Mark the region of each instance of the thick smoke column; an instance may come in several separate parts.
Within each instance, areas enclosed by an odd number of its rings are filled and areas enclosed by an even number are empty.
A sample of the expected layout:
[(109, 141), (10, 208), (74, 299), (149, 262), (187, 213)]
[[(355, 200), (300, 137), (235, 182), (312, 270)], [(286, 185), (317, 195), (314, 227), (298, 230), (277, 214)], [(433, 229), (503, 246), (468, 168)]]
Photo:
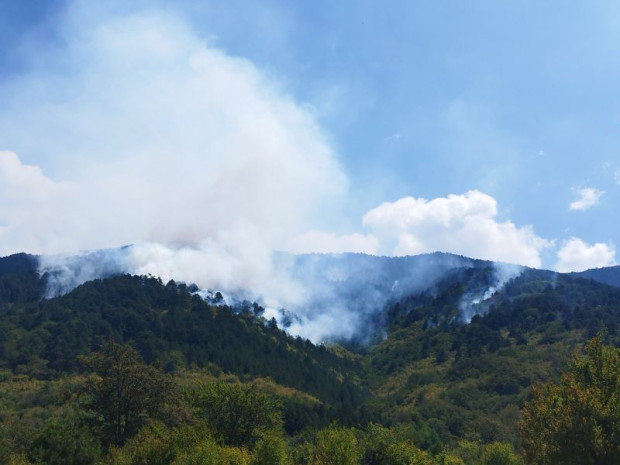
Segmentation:
[[(403, 245), (386, 253), (414, 253), (448, 249), (443, 245), (457, 233), (477, 245), (491, 242), (480, 238), (512, 237), (520, 257), (535, 261), (543, 244), (529, 229), (495, 221), (497, 211), (494, 199), (475, 191), (434, 201), (410, 199), (380, 206), (365, 216), (364, 223), (373, 234), (300, 236), (320, 224), (317, 218), (333, 218), (348, 182), (311, 107), (296, 101), (254, 64), (210, 45), (171, 10), (132, 11), (132, 7), (98, 7), (94, 1), (69, 1), (57, 32), (63, 48), (37, 49), (24, 71), (0, 83), (3, 95), (0, 110), (0, 184), (0, 255), (23, 251), (45, 255), (40, 270), (49, 273), (49, 296), (60, 294), (90, 279), (117, 273), (150, 274), (261, 301), (271, 315), (285, 322), (284, 308), (296, 311), (288, 330), (318, 340), (327, 337), (347, 337), (364, 332), (385, 301), (427, 286), (453, 265), (434, 263), (399, 271), (396, 260), (373, 269), (362, 259), (346, 255), (326, 270), (317, 258), (284, 258), (273, 250), (303, 250), (302, 243), (313, 238), (324, 251), (328, 239), (336, 251), (348, 247), (377, 254), (383, 241)], [(424, 241), (421, 231), (442, 242)], [(77, 250), (103, 250), (102, 252), (75, 254)], [(455, 223), (456, 229), (440, 226)]]
[[(271, 252), (308, 227), (321, 212), (325, 212), (346, 189), (346, 179), (310, 107), (297, 102), (248, 60), (232, 56), (208, 44), (169, 9), (115, 13), (92, 2), (70, 1), (57, 33), (64, 38), (64, 49), (37, 50), (32, 56), (50, 58), (31, 62), (29, 71), (1, 84), (4, 97), (0, 105), (0, 146), (11, 150), (0, 153), (0, 255), (22, 251), (47, 255), (43, 269), (57, 269), (51, 294), (116, 268), (125, 272), (149, 273), (215, 288), (263, 289), (281, 285), (271, 274)], [(101, 254), (102, 265), (80, 253), (80, 260), (90, 263), (76, 272), (69, 257), (79, 250), (114, 249), (129, 244), (136, 244), (122, 253)]]

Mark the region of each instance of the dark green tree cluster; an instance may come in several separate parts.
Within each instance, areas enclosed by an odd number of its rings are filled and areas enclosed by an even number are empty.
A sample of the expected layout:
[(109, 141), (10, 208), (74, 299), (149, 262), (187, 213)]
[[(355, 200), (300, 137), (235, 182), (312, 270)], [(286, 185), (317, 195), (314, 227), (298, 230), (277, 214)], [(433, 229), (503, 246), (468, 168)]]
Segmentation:
[(174, 407), (177, 397), (172, 378), (154, 367), (143, 363), (137, 351), (131, 346), (118, 344), (109, 340), (100, 351), (81, 358), (82, 362), (91, 373), (84, 386), (84, 392), (88, 400), (82, 405), (93, 414), (95, 422), (107, 442), (120, 446), (131, 436), (135, 435), (148, 419), (174, 421), (176, 414)]
[[(293, 338), (261, 318), (259, 308), (255, 304), (256, 311), (237, 311), (231, 307), (209, 305), (198, 296), (191, 293), (187, 285), (170, 282), (164, 285), (159, 279), (125, 275), (86, 283), (65, 296), (48, 300), (32, 299), (25, 303), (7, 298), (0, 300), (0, 367), (42, 378), (52, 378), (64, 373), (78, 372), (81, 368), (77, 357), (90, 353), (109, 339), (122, 343), (131, 341), (144, 359), (150, 363), (157, 362), (171, 371), (179, 368), (217, 366), (223, 371), (246, 377), (269, 376), (279, 383), (303, 390), (335, 406), (341, 405), (352, 410), (364, 398), (364, 392), (352, 379), (359, 366), (353, 359), (338, 356), (324, 347), (299, 338)], [(0, 276), (0, 288), (13, 282), (14, 274)], [(21, 295), (20, 289), (12, 289), (11, 294)]]

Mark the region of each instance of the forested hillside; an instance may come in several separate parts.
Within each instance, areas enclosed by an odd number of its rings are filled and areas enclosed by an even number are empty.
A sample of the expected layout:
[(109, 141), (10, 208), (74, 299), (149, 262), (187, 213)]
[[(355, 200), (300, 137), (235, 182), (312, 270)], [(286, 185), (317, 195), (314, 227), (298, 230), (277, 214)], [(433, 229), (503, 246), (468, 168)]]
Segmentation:
[[(481, 262), (474, 266), (456, 267), (434, 278), (433, 285), (393, 301), (385, 310), (372, 345), (316, 345), (299, 337), (293, 338), (264, 318), (261, 306), (247, 301), (233, 307), (205, 302), (190, 285), (141, 276), (120, 275), (88, 282), (63, 296), (45, 300), (46, 277), (35, 272), (36, 259), (23, 254), (0, 262), (0, 400), (1, 404), (0, 459), (5, 463), (106, 463), (261, 463), (466, 464), (521, 463), (522, 434), (518, 431), (522, 408), (532, 396), (532, 386), (558, 379), (570, 366), (572, 355), (597, 333), (609, 344), (619, 346), (620, 290), (585, 278), (527, 269), (494, 293), (484, 292), (496, 282), (494, 267)], [(127, 400), (116, 395), (125, 378), (137, 380), (128, 386)], [(125, 408), (123, 420), (109, 413)], [(334, 461), (339, 453), (350, 461)]]
[(585, 278), (592, 279), (599, 282), (617, 287), (620, 287), (620, 266), (610, 266), (612, 267), (607, 267), (587, 270), (582, 272), (572, 274), (576, 276)]
[(519, 444), (517, 425), (520, 410), (530, 393), (530, 385), (557, 378), (565, 368), (575, 349), (601, 331), (609, 342), (619, 346), (620, 290), (592, 281), (540, 271), (530, 270), (508, 283), (503, 290), (484, 302), (486, 313), (474, 316), (469, 324), (459, 324), (456, 316), (468, 290), (486, 278), (482, 270), (464, 270), (447, 278), (438, 288), (439, 292), (411, 296), (390, 308), (391, 326), (390, 337), (372, 349), (365, 361), (375, 395), (371, 401), (387, 418), (411, 421), (416, 419), (431, 425), (443, 443), (451, 438), (465, 437), (486, 442), (498, 440)]
[(260, 316), (263, 310), (256, 304), (245, 304), (238, 309), (209, 305), (196, 294), (191, 294), (185, 284), (163, 283), (155, 278), (124, 275), (86, 283), (65, 296), (46, 300), (40, 298), (41, 283), (35, 272), (3, 275), (0, 279), (3, 299), (0, 303), (1, 320), (0, 333), (0, 367), (42, 379), (50, 379), (61, 375), (81, 371), (78, 357), (96, 350), (106, 341), (131, 342), (147, 363), (156, 363), (171, 372), (180, 367), (204, 368), (250, 378), (268, 376), (281, 384), (301, 390), (328, 402), (337, 401), (343, 405), (359, 403), (363, 392), (352, 381), (358, 371), (356, 361), (351, 357), (339, 357), (333, 352), (302, 339), (289, 337), (272, 322), (266, 322)]

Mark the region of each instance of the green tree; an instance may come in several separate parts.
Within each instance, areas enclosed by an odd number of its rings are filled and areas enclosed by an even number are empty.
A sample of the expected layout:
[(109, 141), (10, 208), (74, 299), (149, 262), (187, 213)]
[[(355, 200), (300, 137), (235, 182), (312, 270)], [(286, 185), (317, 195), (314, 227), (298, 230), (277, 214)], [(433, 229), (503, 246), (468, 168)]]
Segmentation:
[(265, 432), (272, 431), (280, 431), (282, 426), (282, 414), (280, 402), (276, 399), (260, 391), (256, 387), (235, 383), (214, 382), (201, 385), (191, 395), (191, 401), (205, 420), (215, 436), (224, 444), (237, 447), (253, 445)]
[(523, 449), (527, 463), (546, 465), (562, 463), (564, 465), (592, 465), (620, 463), (620, 350), (603, 344), (602, 337), (598, 335), (587, 344), (583, 356), (576, 355), (570, 365), (568, 372), (563, 375), (559, 383), (551, 383), (533, 390), (533, 399), (524, 406), (522, 420), (520, 424)]
[(103, 346), (101, 351), (81, 358), (82, 363), (94, 372), (86, 384), (85, 390), (91, 398), (86, 404), (86, 408), (95, 414), (103, 432), (105, 441), (120, 446), (128, 438), (137, 433), (138, 429), (150, 418), (168, 420), (174, 417), (172, 406), (176, 398), (174, 386), (171, 378), (154, 367), (143, 363), (137, 351), (129, 345), (123, 345), (110, 341)]
[(482, 447), (482, 465), (522, 465), (522, 459), (514, 451), (510, 444), (498, 442), (495, 442)]
[(32, 465), (32, 461), (30, 463), (24, 455), (12, 455), (8, 460), (8, 465)]
[(320, 430), (317, 434), (314, 465), (358, 465), (360, 458), (360, 448), (355, 433), (352, 429), (332, 426)]
[(29, 449), (29, 457), (35, 464), (56, 465), (87, 465), (95, 463), (101, 454), (101, 447), (99, 442), (93, 435), (89, 428), (81, 422), (69, 417), (70, 418), (54, 418), (50, 419), (34, 440)]
[(246, 465), (250, 464), (250, 458), (247, 449), (241, 448), (222, 446), (218, 445), (213, 439), (208, 438), (189, 451), (179, 454), (176, 459), (172, 462), (172, 465)]
[(361, 464), (366, 465), (432, 465), (432, 458), (425, 452), (421, 450), (414, 445), (400, 437), (394, 429), (387, 428), (376, 424), (370, 424), (363, 440), (363, 452)]
[(282, 436), (274, 433), (268, 433), (257, 441), (252, 454), (251, 465), (286, 465), (290, 464), (290, 460), (288, 448), (286, 443)]

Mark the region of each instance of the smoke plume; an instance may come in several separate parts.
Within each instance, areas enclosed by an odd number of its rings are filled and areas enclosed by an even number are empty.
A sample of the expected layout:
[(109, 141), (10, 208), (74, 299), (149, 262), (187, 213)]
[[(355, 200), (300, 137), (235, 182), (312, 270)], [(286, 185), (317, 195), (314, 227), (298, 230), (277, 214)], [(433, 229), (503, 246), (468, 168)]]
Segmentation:
[(486, 313), (487, 309), (485, 303), (487, 301), (502, 289), (508, 281), (518, 277), (524, 270), (524, 266), (503, 263), (499, 262), (493, 262), (493, 270), (492, 283), (479, 289), (471, 290), (463, 295), (459, 305), (460, 315), (463, 322), (469, 323), (474, 316)]
[[(546, 243), (529, 228), (498, 221), (495, 199), (478, 191), (431, 201), (409, 198), (379, 206), (364, 215), (363, 224), (371, 233), (338, 235), (317, 231), (318, 219), (333, 217), (347, 189), (347, 179), (312, 108), (289, 95), (275, 79), (248, 60), (215, 47), (172, 10), (155, 7), (148, 10), (97, 6), (95, 2), (71, 0), (58, 21), (56, 45), (33, 43), (24, 45), (25, 68), (0, 83), (0, 201), (0, 255), (23, 251), (43, 255), (40, 271), (49, 274), (48, 296), (59, 295), (88, 280), (117, 273), (153, 274), (259, 301), (293, 333), (316, 339), (346, 337), (365, 332), (388, 300), (429, 286), (458, 259), (419, 258), (414, 267), (402, 265), (408, 261), (375, 261), (348, 254), (328, 265), (318, 256), (293, 257), (273, 250), (385, 253), (400, 255), (445, 250), (492, 259), (513, 260), (537, 266)], [(456, 235), (462, 240), (450, 249)]]
[[(47, 255), (43, 268), (64, 269), (50, 293), (54, 293), (111, 268), (184, 280), (211, 287), (254, 289), (280, 285), (271, 278), (271, 253), (310, 225), (316, 217), (345, 192), (347, 180), (310, 108), (296, 101), (251, 62), (211, 46), (170, 9), (115, 13), (98, 9), (90, 2), (71, 2), (60, 22), (58, 34), (65, 39), (62, 49), (37, 50), (27, 71), (2, 84), (4, 97), (0, 103), (0, 146), (11, 150), (0, 153), (0, 255), (23, 251)], [(127, 251), (100, 255), (78, 254), (89, 265), (69, 273), (75, 251), (120, 247), (135, 244)]]

